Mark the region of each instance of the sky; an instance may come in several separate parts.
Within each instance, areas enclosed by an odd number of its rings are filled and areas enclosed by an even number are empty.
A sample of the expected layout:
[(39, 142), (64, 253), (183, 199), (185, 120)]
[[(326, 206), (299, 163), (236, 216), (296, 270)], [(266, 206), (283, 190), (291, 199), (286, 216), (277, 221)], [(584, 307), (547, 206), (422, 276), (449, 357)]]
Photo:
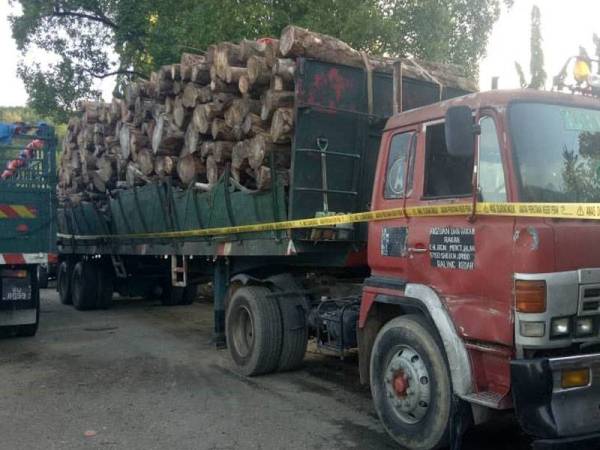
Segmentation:
[[(545, 61), (550, 83), (553, 76), (557, 74), (568, 57), (577, 53), (580, 44), (586, 46), (589, 52), (593, 51), (592, 36), (594, 32), (600, 34), (600, 0), (515, 0), (515, 4), (511, 10), (503, 12), (501, 17), (494, 27), (487, 48), (487, 55), (480, 64), (480, 89), (485, 90), (490, 89), (492, 76), (499, 76), (499, 87), (503, 89), (520, 87), (514, 66), (514, 61), (519, 61), (528, 74), (529, 56), (530, 13), (534, 3), (540, 7), (542, 19), (542, 32)], [(11, 10), (7, 0), (0, 0), (0, 55), (4, 69), (0, 71), (0, 106), (14, 106), (25, 105), (27, 96), (23, 85), (16, 75), (17, 64), (21, 57), (12, 39), (10, 28), (7, 18)], [(43, 64), (52, 61), (52, 56), (40, 52), (28, 55), (28, 60), (34, 60)], [(103, 91), (105, 98), (109, 100), (114, 80), (109, 78), (103, 81), (99, 86)]]

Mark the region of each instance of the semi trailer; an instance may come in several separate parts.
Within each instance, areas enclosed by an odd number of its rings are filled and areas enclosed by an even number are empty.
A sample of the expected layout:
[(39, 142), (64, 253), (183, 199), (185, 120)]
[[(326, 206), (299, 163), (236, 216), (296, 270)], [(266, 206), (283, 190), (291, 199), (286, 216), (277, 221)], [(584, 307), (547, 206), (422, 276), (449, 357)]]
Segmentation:
[(291, 175), (287, 184), (274, 178), (270, 192), (239, 190), (227, 170), (210, 192), (192, 187), (184, 190), (159, 182), (111, 193), (108, 210), (99, 210), (92, 201), (58, 209), (60, 263), (57, 283), (61, 301), (82, 310), (110, 306), (114, 290), (126, 295), (161, 295), (165, 304), (190, 303), (196, 284), (212, 280), (214, 292), (214, 335), (217, 346), (226, 347), (241, 374), (252, 376), (300, 367), (310, 337), (322, 348), (340, 355), (357, 350), (361, 381), (370, 385), (374, 406), (388, 434), (406, 449), (432, 449), (455, 443), (470, 424), (489, 420), (498, 411), (513, 411), (523, 429), (534, 437), (538, 448), (556, 444), (597, 445), (600, 433), (600, 265), (598, 231), (600, 193), (596, 177), (600, 154), (600, 101), (585, 96), (523, 90), (476, 93), (443, 84), (438, 78), (416, 79), (403, 75), (401, 63), (392, 75), (306, 59), (297, 60)]
[(56, 208), (54, 190), (56, 182), (56, 171), (55, 156), (56, 140), (53, 128), (43, 123), (37, 124), (0, 124), (0, 287), (2, 294), (0, 305), (0, 327), (3, 331), (20, 336), (33, 336), (37, 332), (39, 320), (39, 297), (40, 281), (45, 284), (48, 265), (55, 259), (56, 232), (55, 221)]

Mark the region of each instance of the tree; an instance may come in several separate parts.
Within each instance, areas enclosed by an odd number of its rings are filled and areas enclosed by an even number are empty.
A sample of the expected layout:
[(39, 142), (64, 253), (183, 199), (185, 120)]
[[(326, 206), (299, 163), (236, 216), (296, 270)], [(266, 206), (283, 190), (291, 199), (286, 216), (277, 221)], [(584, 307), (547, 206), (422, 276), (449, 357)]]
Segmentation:
[(21, 66), (19, 73), (25, 82), (33, 106), (45, 114), (67, 114), (78, 100), (99, 95), (92, 88), (96, 79), (116, 75), (122, 80), (144, 76), (157, 67), (177, 60), (183, 51), (200, 52), (213, 42), (278, 35), (284, 26), (291, 23), (338, 37), (357, 48), (374, 54), (394, 56), (413, 56), (436, 61), (464, 65), (472, 75), (477, 73), (479, 59), (483, 56), (491, 28), (499, 16), (502, 3), (510, 6), (512, 0), (206, 0), (179, 0), (176, 5), (170, 0), (9, 0), (16, 5), (20, 5), (22, 13), (11, 17), (13, 36), (23, 54), (31, 47), (37, 47), (56, 55), (59, 61), (49, 67)]
[(527, 82), (522, 66), (519, 62), (515, 62), (515, 66), (520, 82), (521, 88), (544, 89), (547, 76), (544, 67), (544, 57), (542, 45), (543, 41), (541, 33), (541, 14), (538, 7), (534, 4), (531, 14), (531, 26), (530, 49), (530, 70), (531, 80)]

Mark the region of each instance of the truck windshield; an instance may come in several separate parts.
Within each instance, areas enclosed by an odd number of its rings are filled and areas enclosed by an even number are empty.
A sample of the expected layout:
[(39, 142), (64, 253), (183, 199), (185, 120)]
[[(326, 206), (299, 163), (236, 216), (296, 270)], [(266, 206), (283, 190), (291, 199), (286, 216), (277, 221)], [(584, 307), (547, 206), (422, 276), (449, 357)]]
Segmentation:
[(516, 103), (511, 106), (509, 113), (510, 128), (513, 140), (513, 152), (521, 186), (520, 199), (525, 202), (600, 202), (600, 110), (536, 103)]

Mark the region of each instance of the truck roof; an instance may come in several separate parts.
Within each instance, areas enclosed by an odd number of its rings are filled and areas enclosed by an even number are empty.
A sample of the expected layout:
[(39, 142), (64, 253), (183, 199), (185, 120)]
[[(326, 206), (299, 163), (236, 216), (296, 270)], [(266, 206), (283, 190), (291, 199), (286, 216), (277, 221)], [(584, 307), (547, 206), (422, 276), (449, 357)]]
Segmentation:
[(470, 94), (403, 112), (392, 116), (387, 123), (385, 129), (394, 129), (417, 123), (422, 123), (443, 118), (447, 109), (453, 106), (466, 105), (473, 109), (478, 109), (484, 107), (490, 107), (503, 108), (513, 101), (524, 101), (558, 103), (574, 106), (593, 108), (600, 108), (600, 99), (579, 95), (528, 89), (516, 89), (512, 90), (495, 90)]

